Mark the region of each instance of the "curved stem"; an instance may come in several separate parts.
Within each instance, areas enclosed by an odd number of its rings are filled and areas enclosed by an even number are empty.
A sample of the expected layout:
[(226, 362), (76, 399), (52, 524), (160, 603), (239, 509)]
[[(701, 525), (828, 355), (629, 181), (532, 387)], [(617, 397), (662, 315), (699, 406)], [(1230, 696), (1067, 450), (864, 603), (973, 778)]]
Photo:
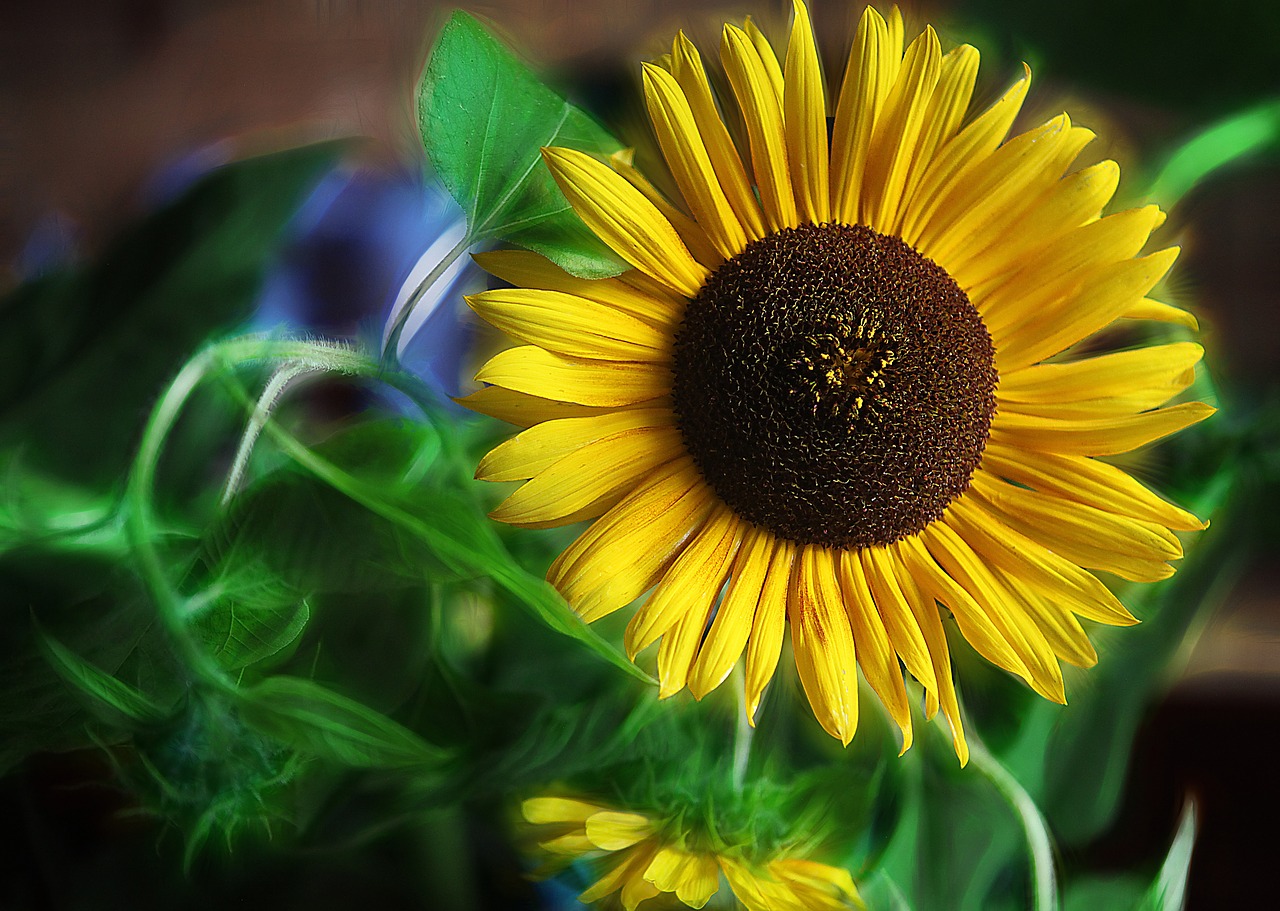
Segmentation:
[[(328, 372), (377, 378), (396, 388), (424, 408), (433, 396), (419, 381), (400, 372), (386, 372), (378, 362), (346, 345), (248, 336), (211, 344), (186, 363), (161, 396), (147, 420), (135, 460), (129, 474), (123, 500), (123, 514), (125, 530), (142, 578), (157, 606), (157, 612), (180, 656), (201, 680), (232, 693), (237, 689), (234, 681), (190, 633), (187, 626), (189, 600), (171, 582), (156, 544), (162, 533), (154, 513), (152, 499), (156, 473), (166, 443), (184, 407), (199, 385), (214, 371), (266, 361), (281, 364), (258, 404), (276, 399), (290, 380), (305, 373)], [(240, 448), (251, 448), (254, 440), (269, 423), (269, 416), (264, 416), (256, 429), (247, 432)]]
[(271, 414), (289, 387), (295, 381), (316, 374), (317, 370), (290, 363), (278, 368), (265, 387), (251, 414), (239, 444), (220, 499), (220, 506), (225, 508), (240, 487), (254, 446)]
[(734, 667), (732, 674), (732, 682), (737, 698), (737, 706), (732, 776), (732, 781), (736, 792), (742, 792), (749, 763), (755, 728), (749, 723), (746, 702), (743, 662), (739, 661)]
[(394, 316), (394, 322), (383, 347), (381, 363), (384, 368), (398, 363), (398, 350), (401, 337), (411, 315), (427, 292), (476, 240), (468, 230), (460, 240), (427, 275), (400, 309)]
[(1058, 911), (1058, 896), (1052, 849), (1046, 821), (1030, 795), (976, 737), (970, 737), (971, 761), (976, 769), (993, 784), (1018, 816), (1028, 843), (1032, 877), (1034, 885), (1034, 911)]

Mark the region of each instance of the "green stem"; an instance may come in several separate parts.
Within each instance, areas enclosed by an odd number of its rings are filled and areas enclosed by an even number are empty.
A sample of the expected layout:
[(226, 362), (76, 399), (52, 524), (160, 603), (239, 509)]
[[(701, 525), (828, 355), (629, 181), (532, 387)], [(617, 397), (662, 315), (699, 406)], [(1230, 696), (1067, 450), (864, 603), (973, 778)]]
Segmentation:
[(1024, 831), (1029, 849), (1032, 878), (1034, 885), (1034, 911), (1058, 911), (1058, 896), (1052, 848), (1045, 819), (1029, 794), (972, 733), (969, 739), (971, 760), (975, 768), (994, 785), (1017, 815)]
[(745, 688), (745, 678), (742, 660), (734, 666), (732, 674), (733, 678), (732, 682), (737, 698), (737, 705), (732, 778), (734, 789), (740, 793), (743, 789), (749, 763), (755, 728), (748, 722)]
[(294, 381), (314, 374), (315, 371), (290, 362), (279, 367), (267, 384), (251, 414), (241, 439), (224, 487), (220, 505), (225, 508), (240, 487), (254, 446), (270, 416), (288, 388)]
[(381, 362), (384, 368), (389, 368), (398, 362), (398, 352), (399, 342), (409, 318), (427, 292), (441, 277), (446, 271), (476, 240), (468, 230), (456, 245), (446, 254), (417, 287), (396, 316), (391, 330), (384, 345)]
[[(378, 362), (345, 345), (289, 340), (273, 340), (251, 335), (213, 344), (188, 361), (163, 393), (149, 416), (125, 489), (123, 504), (125, 530), (144, 582), (156, 603), (158, 615), (178, 652), (197, 678), (229, 692), (236, 691), (236, 684), (191, 634), (187, 625), (191, 601), (172, 585), (156, 543), (163, 533), (153, 511), (153, 496), (156, 472), (167, 440), (186, 404), (199, 385), (213, 372), (260, 362), (274, 362), (283, 366), (276, 372), (276, 381), (290, 373), (330, 372), (378, 378), (401, 391), (420, 405), (431, 400), (431, 395), (419, 381), (402, 373), (385, 373)], [(267, 419), (260, 426), (272, 426)]]

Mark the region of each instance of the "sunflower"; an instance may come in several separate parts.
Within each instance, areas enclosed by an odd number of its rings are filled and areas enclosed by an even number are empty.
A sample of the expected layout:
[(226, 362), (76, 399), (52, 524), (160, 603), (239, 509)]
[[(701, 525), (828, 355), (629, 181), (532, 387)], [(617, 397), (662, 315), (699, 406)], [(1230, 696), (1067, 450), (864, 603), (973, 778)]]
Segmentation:
[(536, 844), (551, 858), (544, 871), (548, 873), (580, 857), (596, 860), (605, 872), (578, 897), (583, 904), (614, 900), (629, 911), (646, 901), (646, 908), (702, 908), (719, 892), (722, 872), (735, 898), (750, 911), (835, 911), (865, 907), (848, 871), (799, 857), (777, 856), (756, 863), (743, 858), (742, 853), (674, 822), (650, 814), (622, 811), (588, 801), (565, 797), (544, 796), (525, 800), (521, 808), (524, 819), (534, 827)]
[(789, 627), (799, 679), (821, 725), (847, 745), (858, 722), (857, 666), (902, 731), (904, 751), (913, 736), (904, 669), (923, 686), (928, 718), (942, 708), (962, 763), (967, 756), (943, 620), (948, 615), (975, 650), (1052, 701), (1066, 702), (1060, 661), (1088, 667), (1098, 658), (1079, 619), (1122, 626), (1137, 622), (1093, 570), (1144, 583), (1168, 577), (1183, 548), (1174, 533), (1205, 526), (1106, 460), (1182, 429), (1214, 412), (1198, 401), (1161, 407), (1190, 384), (1202, 347), (1185, 341), (1097, 354), (1095, 336), (1121, 319), (1196, 324), (1189, 313), (1146, 297), (1178, 256), (1176, 247), (1141, 254), (1163, 214), (1154, 206), (1101, 215), (1118, 185), (1118, 166), (1111, 160), (1070, 170), (1092, 133), (1063, 116), (1006, 139), (1029, 87), (1030, 69), (986, 110), (969, 115), (979, 53), (966, 44), (944, 54), (931, 27), (905, 47), (901, 16), (864, 11), (828, 129), (828, 106), (807, 9), (798, 1), (783, 61), (754, 26), (726, 25), (719, 55), (740, 116), (740, 143), (722, 117), (698, 51), (682, 33), (661, 62), (643, 66), (647, 111), (683, 206), (669, 201), (620, 154), (607, 163), (570, 148), (544, 148), (544, 159), (576, 214), (634, 269), (612, 280), (575, 279), (533, 253), (508, 251), (477, 257), (487, 270), (516, 287), (469, 298), (479, 315), (526, 344), (497, 353), (476, 375), (486, 387), (463, 400), (473, 408), (529, 428), (487, 453), (476, 477), (524, 483), (492, 513), (499, 521), (536, 528), (595, 520), (551, 566), (548, 578), (585, 620), (594, 621), (650, 593), (631, 618), (624, 641), (631, 657), (655, 642), (662, 697), (689, 688), (698, 699), (721, 683), (745, 652), (745, 702), (752, 721)]

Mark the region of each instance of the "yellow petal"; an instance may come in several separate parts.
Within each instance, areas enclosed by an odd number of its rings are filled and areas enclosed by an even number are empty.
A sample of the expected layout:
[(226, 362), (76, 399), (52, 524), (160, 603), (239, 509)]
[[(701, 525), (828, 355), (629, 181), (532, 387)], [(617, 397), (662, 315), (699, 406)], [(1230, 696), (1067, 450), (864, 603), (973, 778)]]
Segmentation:
[(636, 484), (658, 467), (684, 456), (685, 451), (679, 429), (669, 426), (620, 432), (589, 443), (566, 455), (522, 485), (488, 515), (496, 521), (532, 528), (552, 527), (601, 515), (634, 489)]
[(1025, 448), (1066, 455), (1087, 456), (1110, 455), (1127, 452), (1179, 431), (1210, 416), (1217, 410), (1213, 407), (1199, 402), (1188, 402), (1153, 411), (1116, 418), (1089, 420), (1065, 420), (1030, 416), (1012, 412), (1000, 413), (993, 422), (992, 437), (1015, 448)]
[(1194, 314), (1180, 308), (1148, 298), (1145, 298), (1124, 312), (1121, 317), (1128, 319), (1138, 319), (1168, 322), (1183, 326), (1193, 331), (1197, 331), (1200, 325)]
[(1037, 490), (1052, 493), (1122, 515), (1160, 524), (1174, 530), (1194, 531), (1203, 530), (1208, 525), (1190, 513), (1163, 499), (1119, 468), (1091, 458), (1014, 450), (995, 441), (990, 441), (984, 454), (983, 466), (995, 474)]
[(994, 324), (987, 325), (996, 347), (996, 367), (1002, 376), (1058, 353), (1110, 324), (1144, 297), (1166, 273), (1178, 255), (1178, 248), (1168, 248), (1138, 259), (1126, 260), (1094, 270), (1093, 274), (1076, 281), (1071, 289), (1055, 295), (1036, 311), (1024, 306), (1024, 322), (1004, 333)]
[(748, 641), (760, 596), (767, 576), (773, 545), (772, 535), (753, 526), (745, 526), (742, 544), (736, 556), (724, 597), (690, 674), (689, 688), (698, 700), (721, 684), (741, 656)]
[(784, 76), (776, 55), (771, 44), (758, 27), (751, 16), (747, 16), (744, 23), (744, 30), (759, 57), (769, 84), (772, 88), (780, 105), (782, 100), (784, 87)]
[(575, 832), (538, 842), (539, 847), (548, 852), (554, 854), (568, 856), (578, 856), (592, 852), (596, 850), (594, 844), (583, 834)]
[(587, 298), (620, 311), (653, 327), (670, 333), (678, 326), (683, 314), (685, 299), (665, 289), (657, 293), (641, 293), (618, 278), (591, 280), (574, 277), (537, 253), (521, 250), (502, 250), (476, 254), (472, 256), (479, 266), (498, 278), (517, 287), (561, 292)]
[[(1002, 405), (1044, 416), (1078, 417), (1071, 409), (1079, 404), (1096, 405), (1101, 402), (1117, 411), (1141, 411), (1161, 405), (1190, 385), (1194, 378), (1194, 366), (1203, 357), (1203, 348), (1198, 344), (1182, 342), (1121, 351), (1074, 361), (1033, 366), (1001, 376), (997, 395)], [(1023, 403), (1034, 404), (1035, 408), (1023, 409)], [(1065, 407), (1069, 413), (1058, 414)]]
[(972, 594), (986, 615), (1013, 649), (1029, 672), (1025, 678), (1032, 688), (1052, 702), (1066, 703), (1061, 672), (1056, 655), (1041, 632), (1028, 622), (1000, 581), (974, 552), (970, 545), (949, 525), (948, 520), (955, 511), (954, 502), (947, 516), (927, 527), (920, 536), (932, 555), (951, 577)]
[(645, 878), (663, 892), (674, 892), (683, 903), (692, 908), (702, 908), (717, 890), (719, 881), (718, 870), (713, 858), (682, 850), (670, 845), (664, 845), (656, 853), (645, 873)]
[(671, 172), (695, 219), (706, 231), (712, 243), (723, 257), (730, 258), (743, 250), (748, 239), (716, 177), (710, 156), (695, 123), (692, 110), (680, 86), (671, 74), (656, 66), (644, 64), (644, 92), (650, 119)]
[(692, 665), (700, 643), (706, 632), (714, 602), (709, 599), (706, 603), (690, 604), (688, 608), (662, 636), (657, 657), (657, 673), (659, 684), (659, 699), (666, 699), (680, 692), (687, 684)]
[(500, 352), (483, 365), (476, 375), (477, 382), (490, 383), (530, 395), (592, 406), (618, 406), (651, 400), (670, 393), (672, 372), (664, 365), (649, 363), (606, 361), (564, 357), (535, 346), (522, 346)]
[(739, 154), (718, 112), (700, 56), (691, 41), (681, 31), (675, 40), (672, 55), (672, 72), (684, 93), (689, 104), (699, 133), (704, 141), (718, 180), (748, 239), (755, 240), (766, 236), (763, 216)]
[(664, 466), (639, 485), (635, 491), (594, 523), (553, 562), (547, 578), (588, 623), (628, 604), (655, 584), (676, 554), (683, 549), (686, 539), (700, 528), (713, 502), (691, 460), (684, 458)]
[(767, 574), (752, 623), (751, 635), (748, 641), (744, 680), (746, 713), (749, 722), (753, 725), (763, 691), (773, 676), (780, 654), (787, 617), (787, 601), (798, 550), (788, 541), (777, 540), (774, 545)]
[(546, 421), (567, 418), (595, 416), (610, 413), (611, 409), (588, 406), (530, 395), (496, 386), (487, 386), (466, 396), (455, 399), (457, 403), (474, 411), (515, 425), (527, 427)]
[(646, 602), (640, 606), (627, 627), (625, 642), (628, 654), (632, 658), (662, 635), (687, 613), (700, 611), (703, 617), (714, 602), (724, 582), (741, 537), (741, 523), (727, 507), (717, 505), (700, 531), (689, 541)]
[(899, 553), (908, 569), (908, 575), (914, 579), (925, 596), (942, 604), (952, 613), (962, 634), (977, 651), (994, 664), (1025, 679), (1029, 674), (1028, 669), (1001, 629), (997, 628), (967, 589), (951, 576), (935, 559), (922, 541), (923, 533), (898, 542)]
[(607, 862), (607, 868), (605, 874), (577, 897), (582, 904), (591, 904), (615, 892), (626, 884), (638, 881), (646, 885), (643, 874), (655, 850), (652, 843), (644, 842)]
[(858, 716), (857, 670), (854, 640), (837, 581), (832, 551), (812, 544), (803, 548), (799, 556), (798, 571), (793, 574), (790, 604), (792, 643), (801, 683), (816, 716), (826, 731), (847, 746), (856, 731)]
[[(975, 249), (988, 245), (989, 238), (1000, 237), (1025, 211), (1035, 209), (1048, 190), (1094, 135), (1090, 130), (1072, 127), (1065, 113), (1044, 127), (1014, 138), (990, 156), (984, 168), (959, 183), (936, 218), (920, 236), (918, 251), (950, 270), (960, 271), (956, 266), (971, 259)], [(941, 212), (951, 212), (955, 217), (943, 217)]]
[(610, 167), (641, 193), (672, 226), (695, 259), (708, 269), (715, 269), (723, 262), (724, 256), (712, 241), (704, 227), (675, 206), (632, 164), (633, 150), (625, 149), (611, 154), (609, 161)]
[(944, 145), (929, 166), (911, 198), (905, 202), (901, 235), (904, 240), (915, 247), (920, 235), (939, 211), (943, 200), (966, 175), (978, 171), (985, 166), (987, 158), (1004, 139), (1025, 98), (1031, 79), (1030, 69), (1024, 65), (1025, 75), (986, 111)]
[(984, 475), (974, 489), (976, 495), (995, 509), (1014, 528), (1069, 561), (1086, 568), (1108, 571), (1132, 581), (1155, 581), (1173, 574), (1164, 562), (1182, 557), (1182, 547), (1176, 537), (1162, 526), (1110, 513), (1070, 500), (1026, 490)]
[(650, 361), (666, 363), (670, 356), (670, 335), (635, 318), (592, 300), (559, 292), (523, 289), (500, 289), (468, 296), (464, 299), (472, 309), (494, 326), (512, 336), (566, 356), (625, 361)]
[(1067, 175), (1037, 197), (1030, 206), (1018, 212), (1018, 218), (1003, 230), (989, 231), (981, 238), (974, 238), (965, 249), (958, 250), (949, 271), (959, 284), (978, 299), (990, 293), (987, 285), (998, 286), (1003, 278), (1014, 273), (1044, 249), (1070, 231), (1096, 220), (1118, 187), (1119, 168), (1114, 161), (1107, 160)]
[(743, 115), (747, 129), (756, 183), (769, 226), (775, 231), (798, 224), (798, 216), (791, 185), (780, 96), (774, 87), (759, 53), (746, 33), (731, 25), (725, 25), (721, 48), (721, 59)]
[(641, 814), (607, 810), (598, 810), (585, 820), (586, 835), (596, 847), (606, 851), (618, 851), (629, 847), (654, 834), (655, 828), (653, 822), (647, 817)]
[(867, 681), (902, 732), (903, 738), (902, 753), (913, 743), (910, 711), (898, 659), (863, 572), (861, 560), (857, 552), (837, 552), (835, 557), (845, 609), (857, 648), (859, 664)]
[(645, 409), (637, 408), (584, 417), (545, 421), (502, 443), (482, 458), (476, 471), (476, 478), (488, 481), (511, 481), (532, 478), (565, 456), (592, 442), (619, 434), (654, 428), (674, 426), (674, 416), (667, 408)]
[(1029, 585), (1017, 575), (1004, 573), (1002, 581), (1025, 611), (1028, 618), (1045, 636), (1046, 640), (1060, 659), (1081, 668), (1089, 668), (1097, 664), (1098, 656), (1082, 626), (1073, 614), (1051, 597)]
[(832, 212), (835, 220), (848, 224), (857, 223), (865, 169), (873, 129), (899, 63), (900, 51), (892, 49), (887, 24), (877, 11), (868, 5), (863, 11), (850, 52), (837, 105), (832, 137), (830, 174)]
[[(1014, 330), (1044, 322), (1041, 318), (1046, 309), (1060, 308), (1078, 286), (1117, 266), (1134, 262), (1131, 258), (1144, 246), (1151, 231), (1165, 216), (1156, 206), (1150, 206), (1115, 214), (1070, 232), (1040, 252), (1022, 268), (975, 301), (992, 335), (998, 342)], [(1136, 304), (1160, 276), (1156, 276), (1146, 288), (1121, 304), (1112, 319), (1117, 318)]]
[(801, 221), (823, 223), (830, 220), (827, 125), (823, 80), (808, 12), (801, 0), (793, 0), (795, 18), (793, 23), (786, 60), (783, 100), (783, 110), (791, 178)]
[(998, 517), (998, 512), (976, 494), (956, 503), (948, 515), (950, 522), (971, 546), (981, 550), (989, 563), (1025, 580), (1042, 590), (1054, 592), (1055, 599), (1082, 616), (1112, 625), (1131, 625), (1137, 622), (1109, 589), (1090, 573), (1041, 544), (1034, 538), (1023, 534)]
[(931, 718), (939, 704), (952, 730), (953, 745), (962, 767), (967, 764), (969, 753), (954, 685), (949, 647), (934, 597), (925, 595), (913, 576), (900, 544), (894, 544), (882, 552), (875, 548), (873, 559), (879, 562), (883, 575), (891, 575), (896, 578), (899, 588), (913, 613), (925, 639), (937, 686), (937, 701), (926, 715)]
[(931, 27), (927, 28), (909, 47), (896, 81), (888, 95), (876, 124), (868, 155), (860, 216), (860, 221), (884, 233), (892, 233), (899, 221), (899, 212), (904, 203), (903, 192), (930, 101), (940, 75), (941, 53), (937, 36)]
[(863, 573), (870, 588), (873, 601), (883, 621), (894, 649), (908, 669), (927, 690), (936, 691), (937, 683), (925, 636), (905, 593), (902, 589), (894, 565), (896, 559), (888, 549), (881, 547), (862, 548), (858, 553), (861, 560)]
[(813, 907), (805, 906), (789, 887), (753, 873), (744, 863), (720, 856), (719, 864), (736, 898), (750, 911), (814, 911)]
[(584, 823), (587, 818), (601, 809), (598, 805), (575, 799), (556, 797), (539, 797), (525, 800), (521, 805), (521, 812), (526, 821), (533, 824)]
[(629, 263), (686, 297), (694, 298), (708, 275), (707, 269), (694, 259), (670, 223), (648, 199), (607, 166), (588, 155), (571, 149), (545, 148), (543, 157), (562, 192), (587, 227)]
[[(941, 147), (952, 138), (959, 128), (970, 102), (979, 66), (979, 52), (971, 46), (963, 44), (942, 57), (937, 84), (930, 98), (912, 160), (902, 189), (902, 199), (909, 201)], [(899, 207), (893, 226), (894, 231), (901, 229), (901, 218), (905, 205)]]

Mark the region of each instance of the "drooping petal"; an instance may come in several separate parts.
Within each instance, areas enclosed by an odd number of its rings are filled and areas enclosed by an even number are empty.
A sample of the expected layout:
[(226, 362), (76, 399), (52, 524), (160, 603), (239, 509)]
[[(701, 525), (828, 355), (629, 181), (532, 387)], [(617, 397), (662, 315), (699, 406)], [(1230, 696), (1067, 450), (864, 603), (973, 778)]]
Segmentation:
[(742, 544), (737, 553), (725, 594), (691, 672), (689, 686), (696, 698), (700, 699), (723, 682), (741, 656), (750, 636), (754, 619), (768, 573), (774, 543), (772, 535), (749, 525), (744, 530)]
[(594, 523), (556, 559), (548, 572), (548, 579), (588, 623), (628, 604), (655, 584), (687, 539), (701, 527), (714, 503), (690, 459), (684, 457), (657, 470), (632, 493)]
[(858, 718), (857, 667), (854, 640), (836, 576), (833, 552), (817, 545), (808, 545), (801, 549), (792, 580), (792, 588), (789, 603), (793, 647), (799, 676), (804, 690), (818, 720), (827, 732), (847, 745), (855, 734)]
[(796, 546), (784, 539), (775, 543), (764, 585), (761, 591), (748, 643), (744, 679), (746, 712), (750, 723), (754, 726), (756, 714), (763, 691), (773, 676), (779, 657), (787, 620), (791, 576), (795, 571), (798, 554)]
[(909, 748), (913, 738), (909, 705), (897, 655), (874, 600), (874, 596), (867, 582), (859, 555), (851, 550), (834, 556), (846, 613), (858, 652), (859, 664), (867, 681), (876, 693), (903, 735), (903, 753)]
[(627, 628), (625, 642), (629, 656), (633, 657), (661, 636), (687, 613), (701, 612), (703, 619), (724, 583), (741, 538), (741, 523), (728, 508), (717, 505), (712, 511), (705, 525), (685, 547), (649, 598), (636, 612)]

